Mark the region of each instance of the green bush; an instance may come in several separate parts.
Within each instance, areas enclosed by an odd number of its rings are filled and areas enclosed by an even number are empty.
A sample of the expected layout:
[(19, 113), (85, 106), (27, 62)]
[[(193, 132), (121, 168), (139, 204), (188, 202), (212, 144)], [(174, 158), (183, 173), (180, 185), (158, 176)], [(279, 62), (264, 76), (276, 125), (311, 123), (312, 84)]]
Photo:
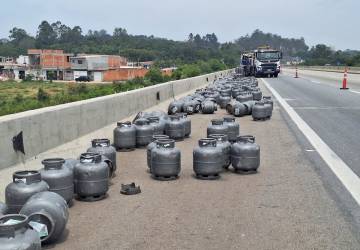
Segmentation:
[(164, 81), (162, 73), (160, 69), (154, 67), (149, 70), (145, 76), (145, 78), (149, 80), (152, 84), (160, 83)]
[(23, 102), (24, 98), (23, 95), (19, 94), (17, 94), (14, 99), (15, 102), (18, 103)]
[(213, 72), (218, 71), (224, 70), (226, 69), (226, 65), (222, 62), (218, 60), (214, 59), (210, 59), (212, 60), (209, 60), (209, 65), (211, 69)]
[(52, 72), (48, 72), (48, 78), (50, 81), (51, 84), (55, 78), (55, 73), (51, 71)]
[(210, 64), (204, 61), (199, 61), (197, 64), (202, 74), (203, 73), (210, 73), (212, 70), (211, 66), (209, 65)]
[(183, 69), (179, 68), (177, 69), (173, 72), (172, 77), (173, 79), (177, 80), (181, 79), (182, 74), (182, 70)]
[(32, 80), (36, 77), (32, 74), (27, 74), (23, 80), (23, 81), (28, 82), (34, 81)]
[(73, 95), (85, 94), (89, 92), (87, 85), (84, 83), (78, 83), (80, 84), (74, 83), (76, 84), (69, 84), (67, 89), (68, 93), (68, 94)]
[(186, 78), (193, 77), (197, 76), (201, 74), (201, 72), (200, 68), (196, 65), (184, 65), (182, 68), (182, 77), (180, 78)]
[(49, 98), (49, 94), (44, 90), (42, 90), (44, 89), (40, 87), (38, 90), (37, 95), (37, 100), (41, 102), (47, 101)]
[(127, 83), (132, 84), (143, 85), (145, 83), (144, 78), (140, 77), (134, 77), (136, 78), (127, 81)]

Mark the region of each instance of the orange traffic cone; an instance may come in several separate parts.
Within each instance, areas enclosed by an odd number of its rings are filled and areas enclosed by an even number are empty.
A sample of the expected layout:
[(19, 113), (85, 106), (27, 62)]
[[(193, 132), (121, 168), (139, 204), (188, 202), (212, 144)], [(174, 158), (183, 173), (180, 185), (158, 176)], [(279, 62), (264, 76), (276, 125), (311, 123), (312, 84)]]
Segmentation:
[(350, 89), (347, 87), (347, 72), (348, 74), (347, 70), (348, 71), (347, 67), (345, 67), (343, 80), (342, 83), (342, 87), (339, 89), (344, 90)]

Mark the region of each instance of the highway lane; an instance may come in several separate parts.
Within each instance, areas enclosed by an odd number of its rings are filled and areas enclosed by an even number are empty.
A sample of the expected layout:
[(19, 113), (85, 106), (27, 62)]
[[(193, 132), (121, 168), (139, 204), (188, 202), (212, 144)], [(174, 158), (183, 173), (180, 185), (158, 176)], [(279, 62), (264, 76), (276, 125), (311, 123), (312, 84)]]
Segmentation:
[[(330, 158), (337, 157), (342, 162), (340, 171), (344, 171), (352, 174), (354, 182), (344, 181), (344, 177), (335, 172), (333, 168), (340, 167), (335, 164), (331, 167), (323, 156), (322, 152), (318, 151), (314, 148), (314, 144), (310, 145), (308, 136), (304, 136), (308, 131), (300, 126), (288, 112), (282, 112), (283, 115), (302, 146), (306, 156), (310, 159), (328, 191), (348, 219), (349, 222), (353, 223), (359, 232), (360, 228), (360, 214), (358, 198), (352, 192), (359, 194), (360, 188), (359, 182), (360, 170), (359, 162), (360, 158), (359, 154), (360, 144), (360, 94), (352, 92), (340, 90), (327, 81), (323, 83), (315, 83), (310, 80), (302, 78), (295, 78), (291, 76), (282, 74), (278, 79), (271, 78), (263, 80), (278, 94), (280, 99), (292, 108), (300, 118), (329, 149), (333, 151), (333, 155), (330, 154)], [(328, 74), (324, 72), (323, 79)], [(285, 110), (283, 106), (282, 111)]]
[[(335, 88), (340, 88), (341, 86), (344, 73), (338, 72), (329, 72), (321, 71), (305, 70), (299, 69), (298, 72), (299, 77), (310, 81), (315, 84), (325, 84), (329, 86), (331, 86)], [(350, 91), (360, 91), (360, 74), (348, 74), (347, 80)], [(284, 75), (294, 76), (295, 74), (295, 69), (291, 69), (285, 68), (281, 70)]]
[(352, 92), (339, 90), (338, 88), (334, 88), (325, 84), (315, 84), (309, 80), (300, 78), (296, 79), (282, 74), (278, 79), (266, 79), (270, 84), (288, 103), (310, 126), (351, 168), (360, 177), (360, 156), (359, 152), (360, 146), (360, 95)]

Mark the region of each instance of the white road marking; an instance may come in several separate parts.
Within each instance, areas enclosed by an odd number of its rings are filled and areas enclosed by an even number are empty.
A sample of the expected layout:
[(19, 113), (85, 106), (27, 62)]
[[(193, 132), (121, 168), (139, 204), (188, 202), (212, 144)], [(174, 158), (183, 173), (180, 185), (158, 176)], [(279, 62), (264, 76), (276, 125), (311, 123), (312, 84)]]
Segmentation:
[(297, 99), (285, 98), (284, 99), (284, 100), (289, 101), (295, 101)]
[(307, 149), (304, 151), (311, 152), (315, 152), (317, 150), (311, 149)]
[(349, 90), (349, 91), (353, 93), (360, 94), (360, 92), (359, 91)]
[(360, 179), (342, 159), (320, 138), (315, 132), (297, 113), (280, 95), (276, 90), (272, 88), (268, 82), (264, 79), (262, 79), (265, 85), (278, 101), (293, 121), (315, 149), (344, 186), (349, 192), (358, 204), (360, 206)]
[(321, 82), (313, 80), (310, 80), (312, 83), (321, 84)]
[(298, 110), (359, 110), (360, 108), (360, 107), (324, 107), (318, 106), (320, 107), (293, 107), (293, 109)]

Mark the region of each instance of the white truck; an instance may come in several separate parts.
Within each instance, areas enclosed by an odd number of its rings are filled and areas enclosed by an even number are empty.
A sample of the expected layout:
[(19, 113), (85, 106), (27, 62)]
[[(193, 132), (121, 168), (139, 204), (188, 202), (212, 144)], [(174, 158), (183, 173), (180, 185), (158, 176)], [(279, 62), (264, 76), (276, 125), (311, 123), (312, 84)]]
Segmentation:
[(254, 52), (254, 75), (257, 77), (267, 76), (271, 77), (278, 77), (279, 72), (281, 67), (280, 62), (282, 58), (282, 54), (283, 53), (278, 50), (272, 49), (268, 46), (263, 46), (265, 47), (260, 47), (256, 50)]

